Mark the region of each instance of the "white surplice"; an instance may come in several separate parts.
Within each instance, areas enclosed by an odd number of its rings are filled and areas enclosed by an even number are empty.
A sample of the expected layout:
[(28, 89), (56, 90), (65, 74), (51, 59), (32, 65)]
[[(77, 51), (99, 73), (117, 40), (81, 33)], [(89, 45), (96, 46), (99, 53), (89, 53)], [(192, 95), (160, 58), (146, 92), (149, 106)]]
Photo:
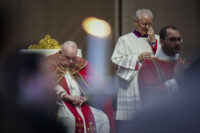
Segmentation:
[[(59, 121), (61, 121), (66, 128), (67, 129), (67, 133), (75, 133), (75, 119), (73, 115), (69, 109), (67, 107), (62, 100), (62, 98), (67, 92), (59, 85), (57, 85), (56, 88), (56, 93), (58, 97), (59, 100), (57, 101), (58, 109), (57, 117)], [(96, 125), (96, 129), (97, 133), (109, 133), (110, 130), (109, 121), (106, 114), (103, 112), (95, 108), (90, 106), (90, 108), (94, 116)], [(69, 73), (68, 71), (65, 75), (65, 78), (67, 82), (67, 84), (69, 88), (71, 95), (76, 96), (80, 96), (81, 94), (80, 89), (77, 83), (72, 77)], [(76, 107), (76, 109), (81, 117), (82, 117), (84, 125), (84, 133), (87, 133), (86, 128), (86, 126), (84, 118), (80, 108), (78, 107)]]
[[(132, 32), (131, 32), (119, 38), (115, 48), (112, 56), (111, 59), (113, 63), (117, 64), (117, 73), (118, 85), (119, 89), (118, 90), (117, 103), (116, 120), (130, 120), (133, 116), (138, 110), (140, 106), (140, 99), (138, 87), (138, 70), (135, 70), (136, 64), (137, 63), (140, 68), (141, 64), (138, 60), (138, 55), (142, 53), (143, 52), (151, 52), (153, 57), (153, 52), (148, 39), (147, 37), (138, 37)], [(159, 49), (160, 48), (159, 37), (158, 35), (155, 35), (157, 42), (157, 49)]]

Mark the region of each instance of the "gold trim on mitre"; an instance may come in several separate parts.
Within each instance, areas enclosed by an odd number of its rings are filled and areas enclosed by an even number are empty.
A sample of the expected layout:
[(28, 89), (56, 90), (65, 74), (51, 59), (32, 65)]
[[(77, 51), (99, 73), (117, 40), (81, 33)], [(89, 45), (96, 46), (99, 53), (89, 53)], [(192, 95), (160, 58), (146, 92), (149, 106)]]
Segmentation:
[(28, 48), (29, 49), (61, 49), (61, 45), (54, 39), (52, 39), (50, 35), (45, 35), (45, 38), (40, 40), (39, 43), (39, 44), (30, 45)]

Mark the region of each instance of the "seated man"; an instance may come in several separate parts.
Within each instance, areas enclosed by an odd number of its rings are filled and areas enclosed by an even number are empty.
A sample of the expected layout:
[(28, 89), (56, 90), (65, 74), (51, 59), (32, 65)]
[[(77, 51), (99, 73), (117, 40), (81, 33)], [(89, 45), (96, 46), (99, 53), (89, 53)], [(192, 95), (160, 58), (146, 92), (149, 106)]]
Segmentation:
[(156, 58), (149, 59), (144, 61), (142, 66), (139, 72), (138, 83), (139, 81), (139, 89), (141, 97), (141, 100), (143, 104), (151, 103), (156, 101), (160, 101), (156, 98), (162, 98), (172, 92), (177, 90), (178, 86), (177, 82), (175, 78), (175, 77), (180, 75), (181, 71), (185, 69), (188, 65), (188, 62), (180, 58), (179, 57), (180, 45), (182, 41), (182, 39), (179, 31), (176, 27), (172, 26), (168, 26), (163, 28), (160, 32), (160, 37), (161, 49), (158, 50), (155, 56)]
[[(66, 41), (62, 46), (61, 51), (55, 54), (48, 57), (47, 58), (51, 65), (55, 75), (57, 84), (56, 89), (56, 93), (58, 97), (58, 102), (57, 100), (58, 107), (58, 111), (57, 116), (58, 120), (62, 122), (66, 128), (68, 133), (76, 133), (80, 132), (89, 133), (93, 132), (102, 133), (110, 133), (110, 126), (108, 118), (110, 115), (107, 116), (104, 112), (94, 107), (90, 106), (91, 99), (86, 94), (88, 87), (88, 79), (92, 79), (88, 73), (90, 67), (87, 61), (84, 59), (76, 56), (77, 54), (77, 47), (76, 43), (71, 41)], [(112, 109), (112, 103), (111, 106), (106, 106)]]

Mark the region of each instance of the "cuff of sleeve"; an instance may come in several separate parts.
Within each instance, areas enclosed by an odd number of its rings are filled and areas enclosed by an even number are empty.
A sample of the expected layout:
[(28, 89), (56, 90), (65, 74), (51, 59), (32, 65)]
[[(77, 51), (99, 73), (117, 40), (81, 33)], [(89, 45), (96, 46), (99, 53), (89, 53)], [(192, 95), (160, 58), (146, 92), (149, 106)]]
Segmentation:
[(61, 99), (65, 98), (63, 97), (68, 93), (64, 92), (60, 94), (59, 98)]
[(138, 59), (135, 66), (135, 70), (139, 70), (140, 67), (142, 63), (138, 60), (140, 59)]

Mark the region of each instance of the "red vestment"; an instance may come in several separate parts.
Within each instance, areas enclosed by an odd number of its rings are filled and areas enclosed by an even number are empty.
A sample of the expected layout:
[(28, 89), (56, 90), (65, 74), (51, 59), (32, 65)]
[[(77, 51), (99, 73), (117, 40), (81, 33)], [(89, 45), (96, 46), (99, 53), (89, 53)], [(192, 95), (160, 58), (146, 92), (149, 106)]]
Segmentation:
[[(147, 102), (145, 101), (150, 99), (148, 98), (153, 98), (158, 96), (160, 97), (164, 96), (168, 94), (168, 90), (166, 86), (165, 87), (164, 82), (161, 82), (159, 77), (155, 66), (151, 59), (148, 59), (144, 61), (142, 66), (139, 72), (138, 78), (139, 88), (141, 99), (142, 102)], [(173, 78), (174, 70), (176, 63), (176, 61), (172, 61), (160, 60), (156, 58), (153, 58), (156, 60), (160, 67), (164, 77), (166, 81), (172, 78)]]
[[(94, 80), (95, 80), (94, 74), (94, 72), (92, 76), (89, 73), (89, 71), (93, 71), (91, 66), (90, 65), (85, 59), (78, 57), (76, 57), (76, 64), (74, 68), (69, 70), (71, 74), (75, 79), (76, 80), (77, 78), (77, 82), (81, 88), (88, 89), (83, 87), (86, 86), (88, 86), (88, 81), (91, 82)], [(66, 80), (64, 76), (66, 72), (66, 68), (65, 68), (62, 66), (58, 56), (59, 56), (59, 53), (47, 57), (48, 60), (51, 64), (52, 70), (54, 71), (56, 79), (57, 84), (58, 84), (64, 88), (66, 92), (70, 95), (70, 93)], [(106, 99), (104, 105), (104, 111), (107, 115), (109, 120), (110, 126), (110, 132), (113, 133), (115, 132), (114, 116), (111, 99), (107, 98)], [(89, 105), (90, 104), (86, 103), (81, 106), (81, 110), (84, 116), (86, 123), (87, 130), (90, 126), (89, 122), (93, 121), (92, 122), (92, 127), (95, 127), (95, 124), (94, 117), (89, 107)], [(81, 124), (83, 124), (82, 120), (77, 111), (76, 110), (74, 105), (66, 101), (64, 101), (66, 106), (68, 107), (74, 116), (76, 121), (76, 125), (80, 123)], [(78, 132), (78, 127), (76, 127), (76, 132)], [(81, 127), (81, 132), (83, 132), (83, 127)], [(93, 132), (95, 131), (90, 131)]]

